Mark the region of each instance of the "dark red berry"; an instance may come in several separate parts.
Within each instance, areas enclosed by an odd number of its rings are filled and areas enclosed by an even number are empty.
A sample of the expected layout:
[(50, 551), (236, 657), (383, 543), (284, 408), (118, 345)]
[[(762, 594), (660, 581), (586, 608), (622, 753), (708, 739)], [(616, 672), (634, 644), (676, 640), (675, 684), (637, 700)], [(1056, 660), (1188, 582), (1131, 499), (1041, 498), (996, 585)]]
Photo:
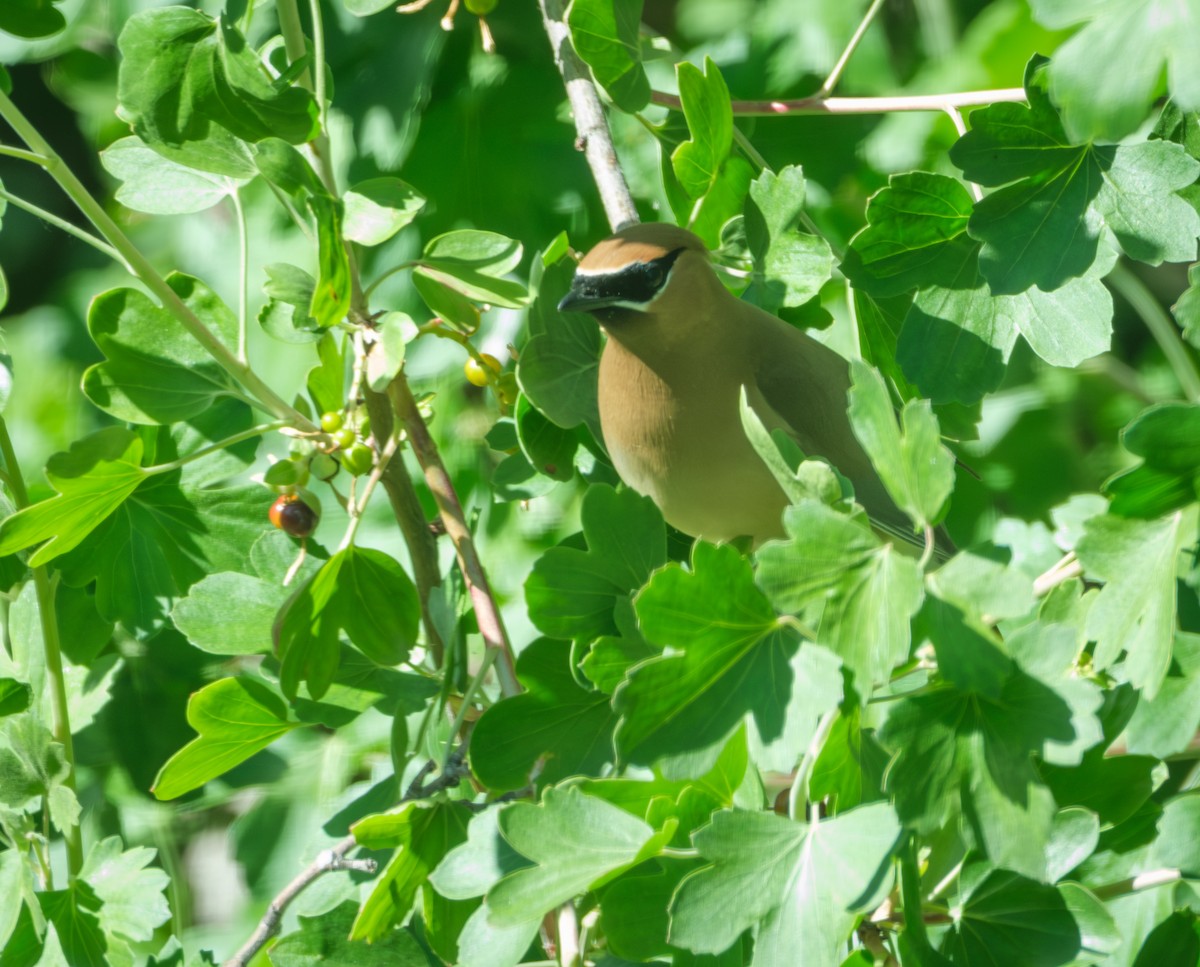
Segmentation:
[(312, 534), (318, 523), (318, 514), (297, 494), (286, 494), (277, 498), (267, 514), (272, 524), (291, 536), (302, 538)]

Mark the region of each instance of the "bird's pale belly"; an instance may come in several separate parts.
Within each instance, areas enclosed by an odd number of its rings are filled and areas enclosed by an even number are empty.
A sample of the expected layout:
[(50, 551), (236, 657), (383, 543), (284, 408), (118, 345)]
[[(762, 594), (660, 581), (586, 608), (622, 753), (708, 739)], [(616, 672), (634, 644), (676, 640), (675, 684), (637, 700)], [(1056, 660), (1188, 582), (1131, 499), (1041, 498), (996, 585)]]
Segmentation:
[(783, 492), (741, 430), (736, 400), (712, 400), (704, 415), (691, 411), (683, 420), (670, 403), (656, 407), (661, 419), (626, 421), (612, 408), (602, 407), (602, 430), (617, 472), (628, 485), (655, 500), (668, 523), (686, 533), (715, 542), (750, 536), (756, 543), (783, 535), (780, 517), (787, 502)]

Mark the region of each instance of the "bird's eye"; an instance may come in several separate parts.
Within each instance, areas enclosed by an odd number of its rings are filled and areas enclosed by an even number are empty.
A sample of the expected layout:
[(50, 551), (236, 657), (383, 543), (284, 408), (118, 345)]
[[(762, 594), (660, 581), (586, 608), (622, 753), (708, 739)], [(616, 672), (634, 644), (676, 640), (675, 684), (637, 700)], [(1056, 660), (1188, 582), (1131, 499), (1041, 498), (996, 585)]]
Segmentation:
[(646, 267), (645, 276), (651, 288), (656, 289), (661, 286), (666, 276), (666, 271), (660, 264), (652, 263)]

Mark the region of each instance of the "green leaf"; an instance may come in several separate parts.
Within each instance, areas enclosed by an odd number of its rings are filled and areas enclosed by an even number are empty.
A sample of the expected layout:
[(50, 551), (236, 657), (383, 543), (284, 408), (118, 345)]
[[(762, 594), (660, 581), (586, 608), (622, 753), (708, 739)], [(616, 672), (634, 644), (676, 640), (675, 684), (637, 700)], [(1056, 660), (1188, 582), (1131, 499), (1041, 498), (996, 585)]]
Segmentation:
[(1200, 636), (1179, 632), (1174, 638), (1172, 670), (1164, 680), (1153, 702), (1140, 700), (1126, 729), (1126, 736), (1129, 752), (1136, 754), (1144, 754), (1164, 759), (1182, 752), (1200, 728)]
[(53, 6), (63, 0), (9, 0), (4, 9), (0, 11), (0, 29), (16, 36), (28, 39), (50, 36), (63, 30), (66, 26), (66, 17)]
[(759, 550), (757, 580), (777, 610), (806, 617), (815, 629), (817, 641), (830, 648), (853, 674), (856, 691), (865, 703), (876, 686), (887, 681), (893, 669), (908, 658), (911, 645), (909, 621), (922, 600), (921, 572), (915, 561), (896, 551), (893, 545), (882, 543), (867, 525), (810, 499), (786, 509), (783, 522), (790, 539), (786, 542), (772, 542)]
[(568, 11), (567, 21), (571, 31), (572, 44), (582, 60), (591, 68), (595, 79), (623, 111), (636, 114), (650, 102), (650, 85), (642, 65), (639, 34), (643, 0), (574, 0)]
[(437, 279), (415, 271), (411, 278), (413, 286), (431, 312), (443, 323), (463, 333), (472, 334), (479, 328), (481, 314), (479, 308), (471, 299)]
[(516, 672), (525, 692), (492, 705), (474, 726), (470, 749), (472, 770), (477, 779), (492, 790), (500, 792), (526, 787), (535, 762), (544, 761), (536, 781), (551, 785), (573, 775), (597, 775), (614, 757), (611, 737), (615, 719), (605, 693), (584, 691), (576, 682), (570, 667), (570, 648), (562, 642), (541, 638), (527, 646), (518, 657)]
[(1014, 967), (1054, 967), (1072, 962), (1082, 948), (1080, 931), (1062, 895), (1055, 888), (1037, 883), (1011, 872), (995, 870), (968, 884), (956, 906), (957, 918), (942, 943), (942, 951), (950, 956), (955, 964), (971, 967), (1002, 963)]
[(135, 942), (152, 940), (156, 928), (167, 921), (171, 914), (164, 891), (170, 884), (169, 877), (161, 870), (147, 868), (155, 857), (155, 850), (145, 847), (135, 847), (125, 851), (120, 837), (111, 836), (93, 844), (79, 874), (94, 891), (102, 904), (98, 912), (100, 923), (105, 932)]
[(975, 244), (967, 235), (967, 225), (973, 209), (973, 201), (962, 183), (946, 176), (921, 172), (892, 175), (888, 184), (869, 199), (866, 215), (868, 224), (853, 237), (841, 268), (856, 288), (879, 298), (897, 296), (913, 289), (945, 284), (956, 277)]
[[(1034, 0), (1030, 5), (1038, 21), (1055, 28), (1082, 21), (1086, 24), (1057, 50), (1048, 68), (1051, 95), (1062, 110), (1068, 128), (1077, 139), (1118, 140), (1135, 131), (1149, 115), (1154, 100), (1161, 95), (1164, 70), (1170, 95), (1184, 110), (1200, 109), (1200, 86), (1192, 69), (1192, 53), (1200, 42), (1200, 25), (1192, 9), (1148, 0), (1099, 0), (1074, 9), (1046, 0)], [(1117, 63), (1123, 67), (1119, 72), (1111, 69)]]
[(24, 711), (30, 706), (32, 699), (32, 690), (29, 685), (11, 678), (0, 678), (0, 717), (10, 716)]
[(1073, 367), (1109, 348), (1113, 302), (1107, 288), (1095, 277), (1072, 279), (1050, 293), (1034, 287), (1013, 295), (994, 294), (979, 271), (978, 246), (955, 250), (956, 272), (918, 292), (904, 320), (895, 354), (906, 376), (934, 401), (972, 403), (1000, 385), (1018, 334), (1022, 335), (1038, 355), (1053, 365)]
[(972, 114), (972, 129), (951, 149), (951, 158), (969, 180), (988, 186), (1001, 186), (978, 203), (968, 225), (971, 236), (983, 242), (979, 268), (996, 294), (1017, 294), (1035, 285), (1049, 292), (1073, 278), (1106, 274), (1117, 247), (1131, 257), (1155, 265), (1165, 261), (1189, 261), (1195, 257), (1195, 240), (1200, 231), (1200, 213), (1175, 193), (1196, 180), (1200, 166), (1181, 146), (1165, 141), (1112, 146), (1072, 145), (1040, 85), (1035, 61), (1027, 75), (1028, 106), (1012, 103), (996, 104)]
[(1028, 576), (1010, 565), (993, 558), (978, 550), (959, 553), (934, 573), (930, 579), (931, 589), (942, 599), (976, 616), (987, 615), (994, 619), (1015, 618), (1027, 614), (1034, 606), (1033, 584)]
[(1185, 878), (1194, 879), (1200, 876), (1200, 805), (1200, 796), (1193, 791), (1175, 797), (1166, 804), (1158, 828), (1159, 834), (1154, 844), (1152, 855), (1156, 861), (1166, 867), (1179, 869)]
[(134, 211), (164, 215), (187, 214), (206, 210), (237, 192), (246, 179), (199, 171), (163, 157), (134, 135), (116, 141), (99, 154), (105, 170), (122, 182), (115, 195), (117, 201)]
[(1175, 912), (1153, 928), (1139, 951), (1133, 967), (1161, 967), (1165, 965), (1189, 965), (1195, 961), (1200, 961), (1200, 941), (1195, 914), (1190, 912)]
[(28, 916), (24, 908), (23, 897), (26, 890), (33, 891), (33, 882), (31, 872), (18, 851), (14, 850), (7, 850), (0, 854), (0, 949), (8, 949), (7, 945), (17, 927), (18, 922), (23, 913)]
[(425, 206), (426, 198), (409, 185), (395, 177), (381, 177), (358, 183), (346, 192), (343, 199), (345, 213), (343, 231), (346, 239), (368, 246), (380, 245), (412, 222)]
[(257, 54), (227, 16), (219, 20), (219, 42), (215, 46), (211, 60), (199, 60), (192, 76), (204, 98), (201, 110), (246, 142), (257, 142), (269, 137), (277, 137), (292, 144), (302, 144), (313, 140), (320, 132), (318, 106), (312, 93), (300, 86), (289, 86), (282, 81), (269, 79)]
[(338, 666), (340, 636), (343, 632), (362, 653), (381, 666), (392, 666), (404, 660), (415, 643), (421, 614), (415, 586), (397, 562), (380, 550), (350, 546), (333, 555), (312, 578), (295, 591), (275, 620), (276, 649), (282, 661), (280, 684), (290, 700), (296, 697), (300, 681), (307, 681), (309, 694), (317, 700), (328, 690)]
[(428, 242), (414, 272), (414, 277), (441, 284), (465, 299), (494, 306), (520, 308), (528, 304), (528, 292), (522, 284), (504, 277), (519, 264), (523, 250), (519, 242), (497, 233), (473, 230), (459, 230), (439, 235)]
[(703, 70), (688, 62), (679, 63), (676, 70), (683, 112), (687, 122), (690, 139), (680, 145), (672, 154), (672, 166), (681, 185), (692, 199), (702, 198), (718, 180), (721, 165), (729, 156), (733, 141), (733, 122), (729, 91), (719, 70), (711, 58), (706, 58)]
[(319, 363), (308, 372), (306, 380), (306, 387), (316, 409), (319, 413), (340, 411), (346, 404), (346, 361), (339, 347), (340, 340), (337, 334), (326, 332), (317, 345)]
[(743, 297), (772, 313), (783, 307), (798, 307), (815, 297), (831, 276), (832, 254), (828, 243), (818, 236), (798, 230), (805, 200), (805, 180), (800, 167), (788, 165), (777, 174), (765, 169), (750, 185), (745, 211), (745, 231), (753, 262), (751, 285)]
[(530, 284), (536, 295), (528, 313), (530, 338), (521, 352), (516, 371), (521, 390), (543, 414), (559, 426), (569, 428), (585, 423), (597, 439), (601, 438), (596, 389), (601, 340), (599, 327), (590, 315), (583, 313), (557, 313), (557, 303), (567, 292), (574, 273), (574, 262), (566, 257), (543, 268), (540, 261), (535, 259)]
[(754, 740), (760, 744), (759, 765), (784, 771), (794, 766), (820, 715), (841, 700), (837, 664), (818, 647), (801, 647), (796, 634), (779, 620), (764, 594), (755, 585), (749, 563), (732, 547), (696, 543), (690, 572), (673, 563), (659, 571), (635, 600), (642, 633), (649, 643), (668, 652), (632, 667), (624, 683), (615, 693), (612, 704), (621, 717), (616, 734), (617, 749), (623, 761), (649, 765), (666, 756), (717, 751), (746, 717), (751, 716)]
[(1122, 441), (1126, 449), (1143, 459), (1140, 464), (1109, 479), (1102, 489), (1113, 497), (1112, 512), (1119, 516), (1150, 518), (1159, 517), (1193, 503), (1197, 497), (1196, 483), (1200, 475), (1200, 450), (1196, 435), (1200, 430), (1200, 405), (1185, 403), (1166, 403), (1152, 406), (1143, 411), (1122, 432)]
[[(95, 583), (95, 606), (105, 620), (124, 622), (128, 628), (148, 630), (160, 626), (173, 602), (206, 573), (246, 568), (249, 548), (262, 531), (263, 517), (270, 502), (259, 485), (247, 484), (232, 487), (219, 485), (204, 474), (205, 464), (218, 464), (230, 455), (226, 453), (192, 463), (182, 472), (157, 474), (144, 482), (73, 550), (59, 559), (65, 582), (75, 588)], [(215, 421), (217, 432), (229, 432), (228, 422)], [(240, 422), (249, 418), (249, 411), (239, 402)], [(227, 419), (229, 413), (218, 406), (210, 413)], [(173, 459), (178, 452), (160, 450), (158, 455)], [(250, 440), (251, 454), (256, 441)]]
[(328, 196), (328, 191), (307, 159), (292, 145), (279, 138), (266, 138), (252, 146), (254, 166), (270, 183), (292, 197), (295, 202), (303, 203), (307, 197), (321, 195)]
[(283, 936), (271, 945), (269, 955), (272, 967), (314, 967), (319, 964), (352, 965), (361, 963), (363, 957), (378, 957), (393, 967), (428, 967), (428, 958), (412, 934), (404, 930), (389, 930), (368, 948), (360, 941), (350, 939), (350, 931), (358, 911), (358, 903), (347, 899), (332, 910), (317, 916), (298, 916), (299, 929)]
[(1168, 672), (1175, 626), (1176, 594), (1176, 564), (1182, 542), (1195, 532), (1195, 512), (1189, 512), (1186, 524), (1182, 510), (1157, 521), (1141, 521), (1105, 515), (1094, 517), (1085, 523), (1085, 535), (1075, 549), (1087, 575), (1106, 581), (1087, 617), (1087, 634), (1097, 642), (1093, 662), (1098, 670), (1113, 665), (1125, 653), (1124, 667), (1131, 683), (1142, 691), (1146, 699), (1154, 699)]
[(342, 321), (350, 307), (352, 288), (349, 255), (343, 242), (342, 203), (323, 195), (314, 195), (307, 201), (316, 220), (318, 243), (318, 270), (308, 314), (316, 323), (318, 329), (329, 329)]
[(936, 522), (954, 486), (954, 456), (941, 444), (937, 421), (927, 400), (909, 400), (901, 411), (899, 428), (886, 388), (878, 371), (857, 360), (851, 363), (852, 381), (849, 414), (853, 429), (893, 500), (918, 526), (929, 527)]
[(1191, 266), (1188, 271), (1188, 287), (1171, 310), (1183, 331), (1184, 336), (1191, 345), (1200, 349), (1200, 262)]
[(655, 832), (648, 824), (601, 800), (585, 795), (573, 787), (563, 790), (553, 787), (547, 789), (540, 804), (517, 802), (499, 814), (499, 830), (512, 847), (536, 865), (504, 875), (487, 893), (488, 921), (497, 926), (512, 926), (539, 919), (547, 912), (626, 870), (644, 858), (643, 852), (655, 843)]
[[(1051, 687), (1018, 669), (978, 635), (969, 636), (950, 626), (934, 642), (940, 664), (956, 669), (955, 687), (906, 698), (892, 708), (879, 738), (896, 755), (888, 771), (888, 787), (902, 822), (920, 831), (930, 832), (959, 814), (969, 822), (979, 844), (994, 863), (1041, 880), (1046, 879), (1046, 846), (1056, 808), (1054, 799), (1035, 771), (1032, 758), (1053, 742), (1064, 743), (1075, 737), (1072, 706)], [(992, 654), (982, 656), (971, 653), (986, 646)], [(1002, 678), (1006, 661), (1009, 674)]]
[(1159, 762), (1149, 757), (1129, 755), (1105, 757), (1102, 749), (1092, 749), (1077, 766), (1066, 768), (1044, 763), (1040, 771), (1061, 806), (1081, 806), (1096, 814), (1105, 826), (1114, 826), (1128, 820), (1146, 803), (1161, 779)]
[(118, 944), (113, 937), (106, 937), (100, 926), (97, 914), (101, 907), (101, 901), (86, 883), (77, 880), (67, 889), (42, 892), (37, 896), (43, 911), (54, 928), (61, 943), (64, 962), (72, 967), (110, 967)]
[[(172, 314), (135, 289), (113, 289), (95, 298), (88, 313), (88, 330), (107, 360), (88, 368), (84, 375), (83, 390), (94, 404), (119, 419), (142, 424), (169, 423), (190, 419), (205, 412), (220, 398), (236, 391), (232, 380)], [(184, 302), (226, 345), (236, 345), (238, 321), (230, 309), (199, 280), (175, 272), (167, 281)]]
[(848, 711), (843, 709), (834, 722), (813, 768), (809, 784), (809, 796), (812, 801), (828, 800), (831, 811), (836, 815), (858, 805), (883, 798), (883, 776), (889, 760), (888, 754), (878, 743), (871, 732), (862, 728), (862, 712), (857, 706)]
[(744, 930), (757, 926), (755, 962), (786, 963), (796, 950), (805, 950), (805, 963), (820, 967), (838, 967), (845, 944), (861, 912), (873, 908), (890, 889), (892, 876), (888, 861), (903, 832), (890, 807), (881, 803), (860, 807), (814, 824), (799, 823), (768, 813), (723, 811), (692, 837), (697, 851), (712, 864), (686, 876), (672, 900), (670, 942), (698, 953), (719, 953), (732, 945)]
[(369, 351), (366, 369), (367, 383), (374, 392), (384, 392), (399, 373), (405, 359), (408, 343), (417, 337), (418, 331), (416, 324), (406, 312), (390, 311), (377, 318), (374, 324), (375, 340)]
[(499, 817), (506, 807), (500, 806), (474, 815), (469, 822), (466, 841), (447, 853), (430, 875), (429, 881), (441, 895), (453, 899), (466, 899), (482, 896), (507, 874), (531, 866), (531, 862), (513, 849), (501, 834), (498, 823)]
[(193, 645), (211, 654), (228, 655), (253, 655), (270, 651), (272, 644), (272, 628), (276, 615), (288, 597), (288, 590), (278, 583), (272, 583), (250, 575), (230, 571), (207, 575), (189, 589), (188, 594), (176, 602), (171, 614), (172, 621)]
[(350, 931), (350, 939), (374, 942), (390, 934), (393, 927), (403, 922), (432, 871), (452, 849), (467, 839), (467, 822), (471, 814), (464, 804), (449, 802), (427, 803), (410, 801), (391, 813), (369, 817), (355, 824), (352, 831), (360, 843), (372, 849), (395, 847), (396, 851), (361, 907)]
[(151, 791), (159, 801), (172, 799), (198, 788), (254, 755), (300, 724), (288, 719), (287, 709), (280, 697), (261, 683), (251, 678), (238, 677), (221, 679), (195, 692), (188, 701), (187, 723), (200, 734), (162, 765)]
[(515, 409), (516, 423), (522, 452), (537, 472), (559, 481), (571, 480), (575, 475), (574, 459), (580, 443), (578, 434), (572, 430), (565, 430), (549, 420), (522, 395), (518, 397)]
[(258, 321), (267, 333), (280, 341), (301, 344), (315, 342), (323, 336), (316, 320), (309, 315), (309, 309), (313, 299), (316, 282), (310, 274), (296, 266), (285, 263), (273, 263), (264, 267), (267, 279), (262, 288), (270, 299), (259, 312)]
[(217, 23), (204, 14), (178, 5), (135, 13), (126, 22), (117, 41), (122, 55), (118, 79), (119, 113), (143, 142), (165, 157), (185, 166), (237, 178), (249, 178), (257, 174), (250, 151), (244, 141), (217, 122), (212, 112), (224, 113), (212, 92), (214, 48), (218, 42)]
[(744, 159), (730, 154), (733, 142), (733, 117), (729, 91), (715, 63), (706, 56), (704, 71), (687, 62), (677, 64), (677, 78), (683, 110), (691, 139), (678, 145), (671, 156), (672, 169), (685, 194), (694, 201), (687, 224), (711, 248), (717, 248), (721, 228), (728, 219), (741, 212), (754, 172)]
[(525, 585), (525, 595), (531, 621), (546, 635), (563, 639), (590, 640), (601, 635), (620, 633), (612, 614), (617, 601), (643, 585), (653, 570), (666, 562), (666, 529), (654, 502), (631, 491), (617, 492), (605, 484), (589, 487), (580, 512), (587, 551), (566, 545), (549, 549), (537, 560)]
[(634, 962), (642, 963), (673, 953), (667, 942), (669, 923), (668, 905), (682, 878), (696, 867), (696, 861), (661, 858), (652, 873), (644, 873), (636, 870), (620, 878), (604, 891), (600, 909), (600, 923), (610, 949), (620, 956)]
[(55, 742), (48, 729), (30, 713), (6, 718), (0, 725), (0, 803), (19, 809), (23, 808), (33, 799), (46, 796), (68, 778), (71, 767), (66, 758), (61, 743)]
[(110, 427), (77, 441), (67, 453), (55, 454), (46, 465), (46, 476), (58, 495), (5, 518), (0, 525), (0, 557), (46, 542), (29, 559), (30, 566), (35, 567), (53, 560), (75, 548), (112, 514), (148, 478), (140, 466), (144, 443), (132, 431), (118, 427)]

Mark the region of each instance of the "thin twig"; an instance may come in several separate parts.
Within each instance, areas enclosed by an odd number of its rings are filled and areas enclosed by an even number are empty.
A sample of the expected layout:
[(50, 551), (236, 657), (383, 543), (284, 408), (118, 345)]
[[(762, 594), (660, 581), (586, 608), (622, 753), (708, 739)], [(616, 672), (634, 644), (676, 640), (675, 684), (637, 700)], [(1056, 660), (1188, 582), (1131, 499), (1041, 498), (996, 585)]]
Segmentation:
[(563, 78), (575, 121), (578, 138), (576, 143), (585, 154), (611, 226), (614, 230), (639, 220), (638, 213), (618, 160), (600, 100), (587, 67), (580, 59), (571, 44), (570, 32), (564, 20), (564, 3), (560, 0), (539, 0), (545, 29), (554, 53), (556, 63)]
[[(278, 931), (286, 909), (304, 890), (324, 874), (337, 870), (350, 870), (374, 873), (378, 867), (375, 859), (346, 859), (346, 855), (358, 846), (355, 836), (349, 835), (319, 853), (312, 863), (275, 896), (249, 939), (234, 955), (223, 963), (223, 967), (245, 967)], [(407, 789), (401, 802), (425, 799), (440, 791), (457, 786), (468, 773), (463, 756), (456, 754), (449, 759), (445, 771), (438, 778), (426, 784), (424, 780), (436, 767), (436, 761), (427, 761)]]
[[(956, 106), (947, 105), (944, 111), (950, 119), (954, 126), (960, 138), (967, 134), (967, 128), (964, 119), (960, 110)], [(978, 184), (974, 182), (967, 182), (968, 187), (972, 195), (976, 202), (981, 201), (983, 197), (982, 187)]]
[(1092, 893), (1102, 901), (1144, 890), (1181, 881), (1183, 877), (1179, 869), (1164, 868), (1145, 872), (1125, 879), (1093, 888)]
[(98, 250), (128, 270), (132, 271), (118, 251), (106, 242), (83, 229), (38, 206), (0, 188), (0, 198), (7, 202), (32, 214), (49, 224), (73, 236)]
[(480, 632), (486, 647), (497, 649), (496, 670), (502, 694), (506, 697), (519, 694), (522, 690), (515, 674), (513, 656), (500, 612), (478, 554), (459, 499), (406, 380), (402, 373), (390, 385), (389, 394), (398, 417), (404, 424), (411, 447), (424, 472), (427, 483), (438, 507), (447, 534), (453, 542), (461, 571), (468, 587)]
[[(733, 115), (738, 116), (781, 116), (795, 114), (875, 114), (920, 111), (935, 111), (944, 112), (948, 109), (987, 105), (1002, 102), (1019, 102), (1027, 100), (1023, 87), (991, 90), (923, 95), (904, 95), (880, 97), (825, 97), (815, 96), (799, 99), (737, 100), (732, 102)], [(683, 110), (678, 95), (655, 91), (651, 95), (652, 102), (673, 110)]]
[(1083, 574), (1083, 566), (1077, 559), (1074, 551), (1070, 551), (1052, 567), (1034, 580), (1033, 589), (1035, 597), (1042, 597), (1049, 593), (1054, 587), (1080, 576)]
[(883, 0), (875, 0), (866, 12), (843, 52), (820, 88), (819, 95), (827, 97), (831, 94), (848, 62), (883, 3)]
[(223, 967), (245, 967), (265, 944), (279, 931), (281, 921), (288, 906), (309, 886), (326, 873), (338, 870), (349, 869), (374, 872), (377, 867), (375, 860), (346, 860), (345, 855), (358, 845), (354, 836), (347, 836), (330, 848), (321, 851), (310, 865), (298, 875), (273, 898), (256, 928), (248, 940), (232, 957), (225, 961)]

